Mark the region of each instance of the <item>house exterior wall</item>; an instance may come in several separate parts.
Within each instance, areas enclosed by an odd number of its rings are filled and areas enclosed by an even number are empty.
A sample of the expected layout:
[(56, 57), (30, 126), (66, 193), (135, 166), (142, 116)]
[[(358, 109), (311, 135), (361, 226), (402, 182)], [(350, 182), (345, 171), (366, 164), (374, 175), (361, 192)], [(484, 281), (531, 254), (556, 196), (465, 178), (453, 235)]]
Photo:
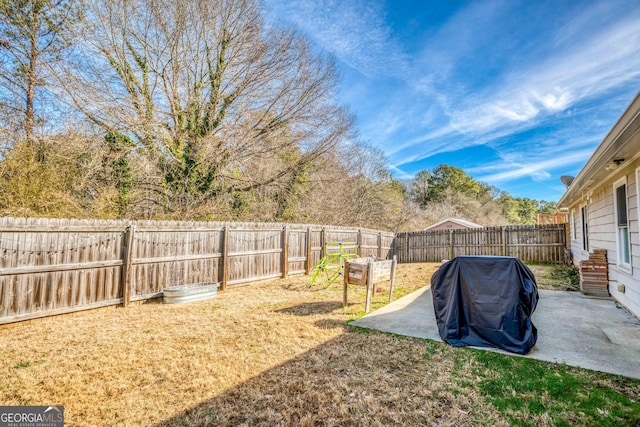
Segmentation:
[(573, 206), (570, 212), (570, 248), (574, 263), (576, 266), (580, 260), (588, 259), (588, 251), (583, 249), (583, 231), (582, 206), (588, 206), (586, 200)]
[[(609, 294), (640, 318), (640, 248), (639, 193), (638, 176), (640, 172), (640, 159), (636, 159), (618, 170), (610, 176), (588, 194), (583, 195), (582, 200), (575, 202), (570, 209), (570, 217), (577, 222), (571, 229), (571, 249), (574, 265), (578, 265), (580, 261), (588, 258), (588, 252), (582, 249), (582, 219), (580, 208), (586, 203), (588, 210), (588, 226), (589, 250), (598, 249), (603, 249), (607, 250), (609, 281)], [(626, 179), (628, 220), (631, 250), (631, 269), (618, 265), (618, 250), (616, 236), (617, 232), (615, 210), (614, 185), (622, 179)], [(619, 291), (618, 285), (624, 285), (624, 292)]]

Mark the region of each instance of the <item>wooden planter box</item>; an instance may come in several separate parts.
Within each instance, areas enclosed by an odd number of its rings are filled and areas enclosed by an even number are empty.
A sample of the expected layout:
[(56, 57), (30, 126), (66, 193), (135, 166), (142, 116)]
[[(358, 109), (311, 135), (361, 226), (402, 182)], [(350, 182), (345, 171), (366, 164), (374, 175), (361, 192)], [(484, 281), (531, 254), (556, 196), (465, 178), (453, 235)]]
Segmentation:
[(345, 308), (347, 304), (347, 292), (349, 284), (366, 286), (366, 295), (365, 312), (369, 313), (372, 294), (375, 294), (375, 284), (381, 281), (390, 281), (389, 298), (389, 302), (392, 302), (392, 297), (397, 261), (396, 255), (392, 260), (387, 260), (373, 257), (369, 258), (358, 258), (345, 260), (344, 271), (343, 304)]

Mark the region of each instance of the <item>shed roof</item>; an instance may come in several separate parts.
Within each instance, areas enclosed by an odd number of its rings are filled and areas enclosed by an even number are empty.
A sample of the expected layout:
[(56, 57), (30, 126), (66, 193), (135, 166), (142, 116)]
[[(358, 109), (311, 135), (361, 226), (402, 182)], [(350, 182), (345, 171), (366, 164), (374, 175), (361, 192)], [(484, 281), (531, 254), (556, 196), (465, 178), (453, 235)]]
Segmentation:
[(466, 228), (481, 228), (484, 226), (462, 219), (454, 218), (446, 218), (428, 226), (423, 230), (426, 231), (435, 228), (447, 222), (452, 222)]

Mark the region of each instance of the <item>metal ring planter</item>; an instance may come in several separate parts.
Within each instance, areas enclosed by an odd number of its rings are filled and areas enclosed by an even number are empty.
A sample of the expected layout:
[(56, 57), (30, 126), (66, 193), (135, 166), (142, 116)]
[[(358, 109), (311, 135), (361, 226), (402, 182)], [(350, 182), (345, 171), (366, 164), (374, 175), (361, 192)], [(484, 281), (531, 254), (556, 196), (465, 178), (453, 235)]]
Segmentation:
[(216, 296), (219, 283), (202, 283), (198, 284), (192, 284), (165, 288), (163, 292), (164, 296), (163, 302), (166, 304), (179, 304), (197, 301), (205, 300)]

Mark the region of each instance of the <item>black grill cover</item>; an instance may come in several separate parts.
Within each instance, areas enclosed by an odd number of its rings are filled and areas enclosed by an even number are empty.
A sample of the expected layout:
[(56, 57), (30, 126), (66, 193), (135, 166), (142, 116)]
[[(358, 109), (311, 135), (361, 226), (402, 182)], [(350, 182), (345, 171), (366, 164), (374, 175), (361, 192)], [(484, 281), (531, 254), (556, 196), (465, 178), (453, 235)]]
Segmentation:
[(536, 307), (539, 298), (535, 278), (531, 270), (518, 259), (512, 257), (460, 256), (442, 265), (431, 277), (431, 287), (437, 324), (441, 338), (446, 342), (454, 346), (496, 347), (519, 354), (527, 354), (537, 341), (537, 330), (530, 319)]

